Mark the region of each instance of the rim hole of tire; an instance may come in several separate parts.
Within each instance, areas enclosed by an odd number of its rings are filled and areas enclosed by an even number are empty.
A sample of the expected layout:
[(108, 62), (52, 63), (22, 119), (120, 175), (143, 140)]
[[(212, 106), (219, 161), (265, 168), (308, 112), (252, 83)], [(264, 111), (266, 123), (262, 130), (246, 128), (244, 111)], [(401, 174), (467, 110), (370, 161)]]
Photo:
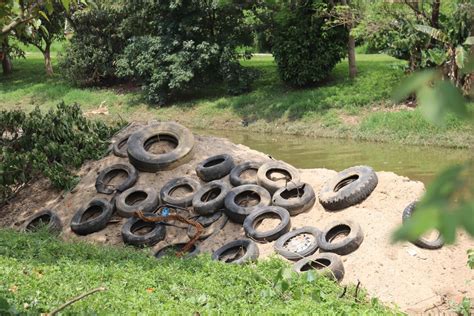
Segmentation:
[(312, 234), (302, 233), (301, 233), (287, 240), (283, 247), (293, 252), (299, 252), (303, 251), (309, 247), (315, 240), (314, 236)]
[(127, 179), (128, 175), (128, 173), (124, 170), (120, 169), (116, 169), (111, 171), (106, 175), (106, 176), (104, 181), (107, 187), (108, 186), (114, 187), (121, 184)]
[(179, 142), (174, 136), (165, 134), (160, 134), (151, 137), (146, 140), (144, 144), (145, 150), (153, 154), (164, 154), (173, 151), (177, 147)]
[(245, 181), (256, 181), (257, 177), (257, 171), (259, 170), (252, 168), (251, 168), (243, 171), (239, 176), (239, 178)]
[(334, 188), (334, 192), (337, 192), (344, 187), (355, 181), (359, 179), (359, 176), (357, 175), (354, 175), (347, 177), (342, 180), (338, 182)]
[(190, 195), (194, 192), (193, 188), (188, 184), (183, 184), (175, 187), (169, 192), (169, 196), (176, 197), (184, 197)]
[(291, 190), (285, 190), (279, 195), (284, 199), (288, 200), (290, 199), (294, 199), (301, 198), (304, 194), (304, 186), (300, 186), (302, 187), (298, 187)]
[(271, 213), (273, 214), (266, 214), (262, 216), (257, 218), (254, 222), (254, 224), (253, 228), (258, 231), (263, 232), (269, 231), (277, 227), (282, 221), (282, 219), (276, 214)]
[(226, 262), (226, 263), (235, 261), (241, 258), (245, 255), (246, 249), (242, 246), (237, 246), (227, 250), (220, 255), (219, 260)]
[(148, 196), (148, 195), (146, 192), (142, 191), (135, 191), (127, 196), (125, 199), (125, 204), (130, 205), (135, 205), (145, 200)]
[(267, 171), (266, 176), (268, 179), (276, 183), (281, 186), (285, 185), (292, 180), (292, 178), (289, 172), (283, 169), (274, 168), (276, 169), (271, 169)]
[(145, 223), (139, 222), (132, 226), (131, 231), (132, 234), (140, 236), (143, 236), (151, 232), (155, 227), (156, 226), (152, 223)]
[(236, 204), (242, 207), (251, 207), (259, 204), (261, 200), (260, 195), (253, 191), (244, 191), (236, 195), (234, 200)]
[(216, 158), (218, 159), (214, 159), (204, 164), (203, 167), (206, 168), (212, 167), (220, 164), (224, 162), (226, 160), (223, 158)]
[(220, 188), (212, 188), (212, 189), (208, 191), (204, 194), (202, 195), (201, 200), (203, 202), (207, 202), (214, 199), (218, 197), (222, 191), (221, 190)]
[(304, 265), (301, 269), (302, 272), (311, 270), (313, 269), (318, 270), (323, 269), (327, 267), (331, 264), (331, 261), (327, 259), (321, 258), (314, 260), (309, 262)]
[(28, 225), (27, 230), (35, 230), (48, 225), (51, 220), (51, 215), (47, 214), (44, 214), (36, 218)]
[(336, 243), (344, 239), (350, 234), (351, 230), (349, 226), (345, 225), (339, 225), (330, 229), (326, 235), (326, 241), (330, 243)]
[(128, 137), (127, 137), (123, 139), (122, 139), (117, 146), (119, 149), (122, 149), (126, 144), (128, 140)]
[(102, 207), (101, 207), (97, 205), (92, 205), (85, 211), (81, 219), (81, 222), (83, 222), (91, 220), (99, 216), (102, 212)]

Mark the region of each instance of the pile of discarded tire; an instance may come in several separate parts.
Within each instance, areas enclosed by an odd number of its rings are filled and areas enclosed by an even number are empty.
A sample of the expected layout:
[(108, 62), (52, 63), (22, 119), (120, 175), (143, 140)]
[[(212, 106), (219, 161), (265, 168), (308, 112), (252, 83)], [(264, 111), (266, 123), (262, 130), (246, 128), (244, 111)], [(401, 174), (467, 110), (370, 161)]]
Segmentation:
[[(316, 269), (322, 274), (339, 281), (344, 277), (344, 268), (340, 256), (348, 255), (358, 249), (364, 238), (361, 226), (352, 220), (335, 221), (321, 230), (311, 226), (295, 228), (291, 226), (291, 217), (311, 210), (316, 201), (316, 195), (310, 184), (301, 181), (298, 171), (293, 167), (283, 162), (270, 159), (266, 162), (250, 161), (236, 165), (232, 156), (224, 154), (209, 157), (197, 165), (195, 172), (200, 181), (188, 176), (171, 179), (159, 191), (154, 188), (136, 185), (141, 172), (158, 172), (162, 170), (169, 170), (186, 163), (192, 158), (194, 146), (194, 135), (180, 124), (163, 122), (146, 126), (116, 141), (112, 150), (116, 156), (124, 158), (124, 162), (108, 166), (98, 173), (95, 186), (98, 193), (109, 195), (111, 199), (93, 198), (76, 211), (70, 223), (71, 230), (78, 235), (85, 235), (100, 231), (106, 227), (113, 215), (128, 218), (120, 231), (125, 244), (141, 247), (152, 246), (165, 239), (167, 224), (162, 222), (147, 222), (135, 216), (138, 210), (149, 216), (167, 216), (166, 212), (179, 212), (186, 209), (191, 218), (201, 224), (205, 231), (198, 238), (203, 240), (221, 231), (229, 220), (242, 225), (248, 239), (235, 240), (222, 246), (212, 254), (212, 259), (239, 264), (256, 260), (260, 254), (256, 243), (274, 242), (274, 250), (286, 259), (295, 261), (294, 270), (300, 272)], [(318, 200), (327, 211), (337, 211), (361, 202), (370, 195), (377, 185), (378, 179), (371, 167), (357, 166), (342, 171), (320, 189)], [(45, 224), (53, 232), (60, 233), (63, 225), (53, 210), (42, 210), (24, 223), (23, 230), (32, 230), (40, 224)], [(168, 152), (155, 154), (148, 151), (152, 143), (165, 140), (174, 144), (175, 148)], [(186, 244), (171, 244), (153, 253), (158, 260), (169, 252), (181, 251)], [(262, 231), (257, 228), (264, 219), (278, 219), (278, 225), (270, 230)], [(110, 185), (111, 180), (119, 173), (128, 175), (120, 185)], [(184, 254), (187, 258), (197, 255), (200, 251), (198, 242)], [(172, 194), (181, 187), (189, 193), (178, 198)], [(190, 239), (195, 235), (195, 228), (189, 225), (187, 232)], [(404, 217), (409, 217), (413, 210), (413, 205)], [(251, 171), (257, 176), (243, 177)]]

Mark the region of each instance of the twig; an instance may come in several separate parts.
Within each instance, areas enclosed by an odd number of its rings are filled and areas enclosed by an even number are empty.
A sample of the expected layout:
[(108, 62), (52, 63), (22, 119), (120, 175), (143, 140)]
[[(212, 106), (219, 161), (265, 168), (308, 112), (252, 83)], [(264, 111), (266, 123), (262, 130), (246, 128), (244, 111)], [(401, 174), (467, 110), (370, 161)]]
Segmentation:
[(359, 279), (358, 282), (356, 286), (356, 289), (354, 295), (356, 302), (358, 299), (358, 294), (361, 282), (360, 281)]
[(107, 290), (107, 288), (103, 287), (98, 287), (100, 288), (96, 288), (78, 296), (65, 303), (48, 314), (46, 315), (51, 316), (56, 315), (56, 314), (70, 305), (94, 293)]
[(342, 293), (339, 297), (339, 298), (343, 298), (345, 295), (347, 290), (347, 286), (345, 286), (343, 292)]

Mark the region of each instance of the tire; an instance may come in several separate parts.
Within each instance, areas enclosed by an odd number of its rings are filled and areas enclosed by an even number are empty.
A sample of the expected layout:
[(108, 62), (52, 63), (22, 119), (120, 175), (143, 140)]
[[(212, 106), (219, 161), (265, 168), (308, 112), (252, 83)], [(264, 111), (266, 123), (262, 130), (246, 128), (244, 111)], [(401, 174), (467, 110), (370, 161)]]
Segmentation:
[[(164, 247), (155, 252), (154, 257), (158, 259), (160, 259), (168, 255), (168, 252), (171, 251), (177, 252), (182, 250), (183, 248), (187, 243), (179, 243), (175, 244), (171, 244)], [(190, 250), (182, 257), (185, 258), (191, 258), (197, 256), (200, 252), (199, 248), (195, 243)]]
[[(225, 198), (225, 212), (231, 221), (242, 224), (247, 216), (261, 207), (270, 205), (271, 201), (271, 197), (268, 191), (262, 187), (257, 185), (244, 185), (231, 189)], [(240, 206), (236, 200), (239, 196), (243, 195), (247, 193), (258, 196), (259, 200), (258, 204), (253, 206), (246, 207), (244, 206)]]
[(310, 184), (299, 182), (301, 183), (289, 183), (286, 188), (281, 188), (276, 191), (273, 196), (272, 201), (273, 205), (282, 207), (286, 209), (292, 217), (310, 209), (311, 209), (315, 202), (316, 198), (315, 193), (313, 189)]
[[(149, 212), (154, 212), (159, 204), (159, 199), (158, 194), (153, 188), (147, 187), (133, 187), (121, 193), (116, 199), (116, 204), (117, 214), (122, 217), (132, 217), (136, 211)], [(133, 203), (138, 197), (139, 202)], [(128, 201), (130, 198), (132, 201)], [(131, 202), (134, 204), (129, 204)]]
[(209, 226), (221, 218), (221, 216), (225, 216), (225, 214), (223, 212), (219, 211), (208, 216), (202, 215), (193, 217), (194, 220), (200, 223), (203, 227), (207, 227)]
[[(160, 197), (163, 204), (170, 204), (172, 205), (186, 208), (187, 207), (192, 206), (192, 202), (194, 194), (199, 190), (200, 186), (199, 182), (191, 178), (183, 177), (179, 177), (181, 178), (176, 178), (171, 180), (165, 184), (162, 188), (160, 192)], [(186, 187), (191, 189), (191, 193), (186, 195), (182, 197), (174, 197), (171, 195), (178, 187)]]
[(339, 282), (343, 279), (345, 271), (341, 258), (337, 255), (332, 253), (322, 253), (313, 258), (304, 258), (296, 262), (293, 266), (293, 270), (298, 273), (302, 273), (312, 269), (316, 270), (318, 274), (326, 276), (331, 279)]
[[(302, 258), (313, 254), (318, 248), (318, 240), (321, 233), (317, 228), (308, 226), (306, 226), (301, 228), (293, 230), (283, 235), (277, 239), (274, 245), (274, 250), (279, 254), (285, 258), (291, 260), (298, 260)], [(294, 251), (286, 250), (284, 246), (291, 239), (301, 234), (309, 234), (313, 236), (313, 241), (305, 248), (299, 251)]]
[[(421, 237), (411, 243), (421, 248), (433, 250), (441, 248), (444, 244), (444, 241), (440, 234), (437, 239), (433, 240), (431, 240)], [(405, 223), (412, 215), (416, 210), (416, 202), (412, 202), (404, 209), (402, 217), (402, 222)]]
[[(113, 212), (113, 207), (111, 203), (104, 199), (93, 199), (84, 207), (83, 207), (76, 212), (73, 217), (70, 224), (72, 231), (79, 235), (87, 235), (92, 233), (97, 232), (105, 228), (112, 216)], [(84, 217), (87, 213), (91, 213), (99, 212), (99, 215), (93, 218), (84, 219)]]
[[(139, 170), (147, 172), (156, 172), (162, 170), (168, 170), (174, 168), (190, 159), (192, 156), (194, 144), (194, 136), (188, 129), (174, 122), (163, 122), (148, 126), (130, 135), (127, 144), (128, 147), (127, 151), (130, 162)], [(168, 140), (178, 145), (172, 151), (162, 154), (154, 154), (147, 151), (147, 147), (152, 143), (159, 139)]]
[(196, 173), (202, 181), (208, 182), (222, 178), (229, 174), (234, 167), (234, 163), (233, 159), (230, 155), (226, 154), (222, 154), (220, 155), (212, 156), (199, 163), (196, 168)]
[[(192, 201), (193, 207), (196, 212), (201, 215), (209, 215), (214, 213), (220, 210), (224, 207), (224, 200), (230, 189), (228, 184), (220, 180), (214, 180), (214, 181), (207, 183), (200, 188), (195, 194)], [(217, 196), (216, 196), (210, 200), (205, 201), (207, 197), (212, 197), (212, 192), (216, 192)]]
[(378, 179), (376, 174), (372, 168), (367, 166), (356, 166), (344, 170), (337, 175), (337, 176), (325, 183), (320, 192), (319, 199), (324, 208), (335, 211), (343, 209), (361, 202), (368, 197), (378, 184)]
[[(214, 213), (216, 214), (221, 214), (217, 220), (211, 224), (207, 226), (205, 226), (204, 232), (199, 236), (199, 240), (203, 240), (210, 237), (215, 234), (216, 234), (222, 230), (226, 224), (228, 220), (227, 216), (221, 212)], [(194, 237), (196, 233), (194, 226), (189, 226), (187, 232), (187, 234), (190, 239)]]
[(113, 148), (112, 148), (114, 155), (118, 157), (127, 158), (128, 156), (127, 150), (128, 148), (127, 143), (129, 138), (131, 134), (129, 133), (121, 137), (113, 144)]
[[(257, 260), (259, 255), (259, 251), (256, 243), (250, 240), (244, 239), (236, 240), (228, 243), (224, 245), (220, 248), (215, 251), (212, 255), (212, 259), (215, 260), (222, 261), (228, 263), (241, 264)], [(245, 253), (241, 257), (237, 259), (234, 258), (229, 260), (223, 260), (222, 256), (228, 251), (232, 249), (240, 249), (238, 248), (244, 249)]]
[(45, 209), (41, 211), (34, 214), (27, 219), (26, 220), (21, 227), (21, 231), (26, 232), (33, 232), (44, 227), (52, 234), (59, 235), (62, 230), (62, 224), (60, 219), (56, 213), (52, 210), (48, 209)]
[[(139, 247), (144, 246), (152, 246), (165, 238), (166, 231), (166, 227), (162, 224), (157, 222), (147, 222), (135, 217), (131, 217), (123, 226), (121, 232), (123, 240), (125, 244), (131, 245)], [(150, 231), (143, 235), (136, 234), (136, 231), (140, 229), (147, 227), (151, 229)], [(157, 216), (152, 213), (146, 213), (143, 215), (150, 216)]]
[[(318, 241), (321, 252), (332, 252), (341, 255), (346, 255), (358, 249), (364, 238), (364, 236), (360, 225), (350, 220), (343, 220), (339, 221), (335, 221), (329, 224), (321, 234)], [(346, 233), (349, 232), (349, 234), (345, 238), (340, 241), (332, 243), (331, 239), (342, 233)]]
[[(272, 194), (279, 189), (284, 186), (288, 183), (293, 182), (297, 183), (300, 182), (300, 177), (298, 172), (296, 169), (289, 165), (280, 161), (271, 161), (264, 164), (258, 169), (257, 176), (257, 183), (266, 189)], [(284, 179), (286, 179), (286, 183), (279, 183), (275, 181), (283, 178), (276, 179), (272, 177), (272, 180), (269, 173), (273, 171), (278, 172), (285, 174)]]
[[(122, 192), (133, 186), (136, 182), (138, 178), (138, 173), (136, 169), (132, 165), (128, 164), (124, 164), (120, 163), (109, 166), (102, 170), (97, 177), (95, 185), (97, 192), (107, 194), (111, 194), (117, 192)], [(114, 176), (121, 172), (127, 172), (127, 179), (117, 186), (113, 187), (108, 184)]]
[[(261, 242), (267, 242), (272, 241), (277, 239), (281, 236), (288, 232), (291, 226), (290, 215), (287, 210), (281, 207), (275, 206), (265, 206), (267, 207), (262, 207), (245, 218), (243, 226), (247, 236), (253, 240)], [(255, 228), (259, 222), (265, 218), (271, 218), (277, 216), (281, 221), (278, 226), (270, 230), (266, 231), (259, 231)]]
[(242, 179), (241, 176), (245, 171), (250, 170), (254, 170), (258, 173), (258, 169), (262, 166), (263, 162), (250, 161), (252, 162), (246, 162), (236, 166), (231, 170), (230, 175), (230, 180), (231, 184), (235, 187), (243, 185), (253, 184), (257, 185), (257, 179), (256, 176), (254, 180)]

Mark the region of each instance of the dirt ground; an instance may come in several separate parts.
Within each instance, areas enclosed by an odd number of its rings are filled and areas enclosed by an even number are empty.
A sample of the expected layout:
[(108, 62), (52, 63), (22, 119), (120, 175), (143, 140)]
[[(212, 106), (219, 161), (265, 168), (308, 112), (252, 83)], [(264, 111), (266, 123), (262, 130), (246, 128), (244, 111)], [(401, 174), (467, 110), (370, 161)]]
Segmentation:
[[(391, 172), (377, 171), (379, 182), (372, 194), (362, 203), (337, 212), (326, 211), (317, 201), (309, 211), (291, 218), (292, 229), (310, 225), (322, 229), (329, 223), (338, 219), (352, 219), (361, 225), (364, 235), (364, 240), (359, 249), (343, 258), (345, 273), (343, 284), (360, 282), (370, 295), (376, 296), (385, 303), (396, 305), (402, 310), (412, 314), (427, 312), (436, 313), (446, 311), (449, 307), (450, 302), (459, 302), (465, 295), (474, 300), (474, 271), (467, 267), (467, 250), (474, 247), (474, 241), (463, 232), (459, 234), (455, 245), (446, 246), (438, 250), (425, 250), (408, 243), (390, 244), (390, 235), (401, 223), (401, 214), (407, 205), (421, 196), (424, 190), (423, 183), (399, 176)], [(94, 186), (98, 172), (109, 165), (128, 160), (110, 155), (100, 160), (86, 163), (80, 170), (81, 181), (75, 189), (64, 195), (50, 188), (48, 181), (40, 180), (20, 192), (9, 204), (0, 210), (0, 226), (16, 227), (34, 212), (46, 207), (56, 209), (65, 227), (61, 236), (65, 239), (79, 239), (102, 243), (118, 245), (123, 244), (121, 236), (121, 227), (126, 220), (115, 216), (110, 224), (102, 231), (83, 237), (76, 236), (69, 227), (70, 220), (77, 209), (89, 200), (98, 196), (110, 199), (107, 195), (97, 193)], [(194, 156), (190, 162), (180, 166), (173, 170), (154, 173), (140, 173), (137, 185), (151, 186), (158, 191), (169, 180), (178, 176), (189, 176), (199, 180), (194, 170), (199, 162), (212, 155), (227, 153), (233, 156), (236, 164), (250, 160), (263, 161), (270, 160), (268, 156), (244, 146), (233, 144), (225, 139), (195, 135)], [(201, 242), (200, 247), (202, 251), (214, 251), (225, 243), (245, 236), (242, 226), (229, 221), (220, 232)], [(336, 174), (336, 171), (324, 169), (300, 169), (301, 180), (310, 184), (317, 194), (324, 183)], [(168, 226), (166, 239), (153, 247), (154, 252), (169, 243), (189, 241), (186, 230)], [(273, 243), (259, 244), (260, 259), (274, 254)], [(275, 221), (270, 220), (263, 223), (262, 228), (273, 225)], [(136, 129), (140, 127), (135, 124), (129, 129)]]

